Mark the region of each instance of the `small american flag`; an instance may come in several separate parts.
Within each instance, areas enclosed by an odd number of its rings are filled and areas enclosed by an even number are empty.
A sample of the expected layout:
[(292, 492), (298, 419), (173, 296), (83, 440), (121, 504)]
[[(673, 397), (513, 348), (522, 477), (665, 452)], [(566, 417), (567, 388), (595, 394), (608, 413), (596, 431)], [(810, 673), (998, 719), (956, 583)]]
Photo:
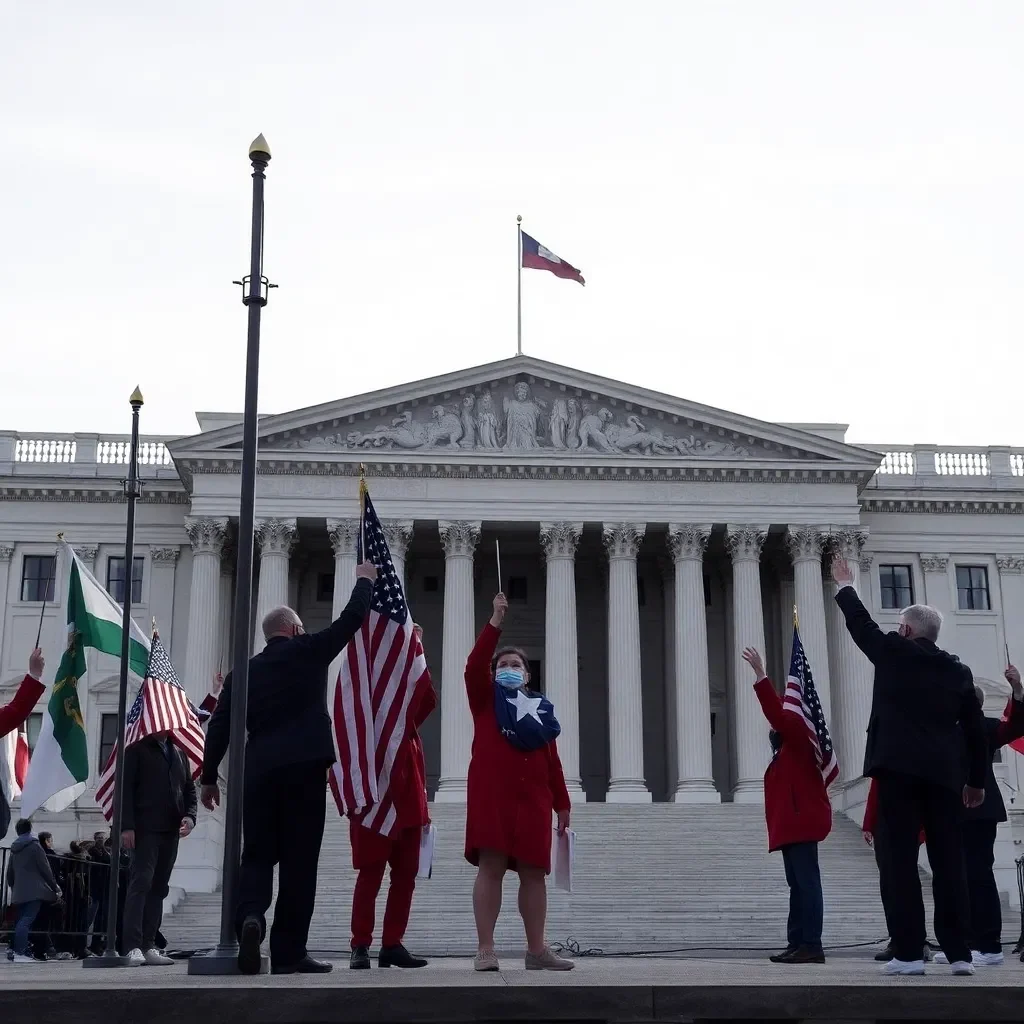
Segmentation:
[[(166, 734), (185, 752), (191, 765), (193, 778), (200, 774), (204, 751), (204, 735), (201, 727), (199, 714), (180, 683), (158, 634), (154, 631), (145, 678), (127, 715), (124, 742), (126, 748), (152, 735)], [(117, 745), (115, 745), (101, 774), (95, 798), (108, 822), (112, 817)]]
[(416, 709), (432, 686), (421, 643), (415, 634), (407, 602), (379, 520), (363, 484), (363, 523), (357, 546), (357, 559), (369, 558), (378, 569), (369, 613), (361, 628), (342, 653), (342, 662), (332, 701), (333, 725), (338, 759), (328, 778), (339, 812), (352, 818), (379, 834), (389, 836), (398, 820), (389, 781), (398, 749), (412, 728)]
[(839, 773), (839, 765), (810, 669), (799, 635), (798, 629), (794, 627), (791, 661), (783, 706), (784, 711), (799, 715), (806, 726), (826, 788), (835, 780)]

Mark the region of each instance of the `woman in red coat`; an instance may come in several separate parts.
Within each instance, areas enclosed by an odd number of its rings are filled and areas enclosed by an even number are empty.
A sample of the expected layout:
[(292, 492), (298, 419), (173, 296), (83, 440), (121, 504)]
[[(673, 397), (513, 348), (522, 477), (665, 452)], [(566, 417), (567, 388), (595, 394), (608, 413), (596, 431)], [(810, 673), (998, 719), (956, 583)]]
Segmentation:
[(831, 832), (832, 818), (831, 806), (807, 725), (801, 715), (784, 711), (783, 702), (765, 673), (762, 659), (757, 649), (747, 648), (742, 655), (756, 674), (755, 692), (770, 726), (773, 757), (765, 773), (764, 784), (765, 808), (770, 851), (781, 850), (790, 894), (786, 950), (770, 958), (775, 963), (800, 964), (826, 962), (822, 946), (823, 904), (817, 845)]
[(545, 943), (546, 885), (552, 846), (552, 813), (556, 811), (559, 834), (569, 826), (570, 802), (555, 742), (560, 729), (551, 704), (545, 697), (528, 689), (530, 678), (526, 656), (515, 648), (496, 649), (508, 603), (503, 593), (494, 597), (492, 617), (479, 636), (466, 664), (465, 676), (468, 698), (474, 721), (474, 736), (469, 770), (465, 857), (479, 869), (473, 891), (474, 913), (478, 935), (478, 952), (474, 964), (476, 971), (496, 971), (500, 967), (494, 950), (494, 928), (501, 905), (503, 877), (507, 869), (519, 873), (519, 907), (527, 937), (526, 969), (570, 971), (575, 964), (556, 955)]

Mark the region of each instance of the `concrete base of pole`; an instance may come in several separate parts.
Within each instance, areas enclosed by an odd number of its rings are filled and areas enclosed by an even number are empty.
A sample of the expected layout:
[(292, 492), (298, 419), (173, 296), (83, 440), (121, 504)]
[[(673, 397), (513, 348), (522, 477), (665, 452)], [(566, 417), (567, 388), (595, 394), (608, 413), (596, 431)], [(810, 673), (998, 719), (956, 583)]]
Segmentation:
[(82, 961), (82, 967), (89, 969), (121, 968), (130, 966), (128, 957), (123, 957), (115, 953), (105, 953), (99, 956), (88, 957)]
[[(238, 949), (236, 943), (225, 946), (219, 946), (210, 952), (192, 956), (188, 961), (187, 974), (195, 976), (241, 976), (237, 961)], [(259, 975), (270, 974), (270, 964), (269, 957), (261, 953)]]

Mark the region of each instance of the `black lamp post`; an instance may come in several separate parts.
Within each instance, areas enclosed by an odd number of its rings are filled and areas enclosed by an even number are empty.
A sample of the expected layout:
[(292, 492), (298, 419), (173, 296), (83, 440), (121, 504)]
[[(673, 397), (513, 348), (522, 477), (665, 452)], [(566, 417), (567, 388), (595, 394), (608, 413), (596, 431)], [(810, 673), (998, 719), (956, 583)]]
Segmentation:
[[(251, 647), (252, 629), (251, 601), (254, 547), (254, 512), (257, 456), (257, 414), (261, 309), (266, 305), (270, 284), (262, 271), (264, 192), (265, 170), (271, 158), (268, 144), (261, 133), (249, 147), (253, 184), (250, 274), (241, 280), (243, 304), (248, 308), (248, 328), (235, 598), (229, 760), (229, 784), (226, 796), (221, 919), (219, 943), (210, 954), (189, 958), (188, 974), (205, 975), (238, 974), (235, 918), (241, 845), (243, 781), (244, 775), (249, 652)], [(262, 957), (261, 974), (269, 969), (268, 958)]]
[(134, 559), (135, 505), (143, 490), (138, 474), (139, 414), (144, 401), (140, 391), (137, 387), (129, 398), (132, 411), (132, 423), (128, 475), (123, 484), (127, 502), (127, 516), (125, 550), (125, 582), (124, 587), (116, 746), (115, 777), (112, 806), (110, 875), (108, 887), (106, 948), (102, 956), (84, 959), (82, 965), (87, 968), (127, 967), (128, 959), (119, 955), (116, 946), (121, 847), (123, 760), (122, 754), (126, 720), (131, 628), (132, 570)]

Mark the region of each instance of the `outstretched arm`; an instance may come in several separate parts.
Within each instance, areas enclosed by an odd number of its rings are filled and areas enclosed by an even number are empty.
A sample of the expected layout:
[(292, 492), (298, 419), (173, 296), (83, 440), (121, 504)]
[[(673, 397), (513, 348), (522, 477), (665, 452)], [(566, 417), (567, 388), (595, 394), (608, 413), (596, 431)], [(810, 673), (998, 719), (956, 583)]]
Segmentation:
[(752, 668), (755, 678), (754, 690), (770, 727), (781, 735), (784, 740), (795, 740), (799, 734), (793, 728), (800, 725), (795, 715), (784, 713), (784, 706), (770, 679), (766, 676), (761, 654), (754, 648), (745, 648), (742, 655)]
[(29, 669), (13, 699), (6, 705), (0, 708), (0, 738), (20, 727), (28, 718), (44, 691), (44, 687), (41, 680), (45, 664), (41, 649), (35, 649), (29, 659)]
[(336, 620), (325, 629), (304, 638), (305, 643), (315, 659), (327, 666), (333, 661), (358, 631), (369, 613), (376, 571), (372, 563), (365, 562), (356, 569), (357, 579), (349, 601)]
[(835, 598), (844, 616), (848, 630), (854, 642), (873, 663), (877, 663), (883, 653), (886, 637), (863, 604), (853, 586), (853, 573), (845, 558), (837, 556), (833, 561), (833, 576), (839, 589)]

